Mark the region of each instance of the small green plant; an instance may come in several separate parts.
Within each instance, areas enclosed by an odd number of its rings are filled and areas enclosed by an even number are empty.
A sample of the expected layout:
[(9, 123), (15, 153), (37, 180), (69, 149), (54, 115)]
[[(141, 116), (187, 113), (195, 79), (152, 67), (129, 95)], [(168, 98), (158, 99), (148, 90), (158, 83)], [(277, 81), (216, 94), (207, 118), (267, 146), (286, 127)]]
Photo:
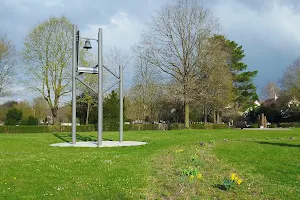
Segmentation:
[(209, 144), (215, 144), (216, 140), (209, 140)]
[(196, 166), (203, 166), (204, 164), (204, 163), (199, 157), (197, 154), (194, 154), (190, 156), (190, 162), (191, 162)]
[(227, 178), (226, 177), (223, 181), (223, 185), (225, 190), (228, 191), (226, 190), (230, 190), (230, 188), (232, 188), (235, 184), (235, 182), (234, 181)]
[(221, 185), (220, 189), (227, 190), (225, 191), (231, 190), (229, 189), (235, 186), (233, 185), (239, 185), (241, 184), (243, 180), (240, 178), (234, 173), (232, 173), (230, 177), (231, 178), (226, 178), (223, 180), (223, 184)]
[(182, 149), (178, 149), (174, 152), (179, 153), (181, 153), (185, 151)]
[(202, 175), (197, 168), (196, 168), (188, 167), (190, 168), (184, 169), (181, 171), (181, 175), (184, 177), (188, 177), (191, 182), (194, 182), (195, 179), (201, 179), (202, 177)]
[(190, 161), (192, 162), (200, 160), (199, 159), (197, 155), (196, 154), (192, 154), (194, 155), (190, 156)]

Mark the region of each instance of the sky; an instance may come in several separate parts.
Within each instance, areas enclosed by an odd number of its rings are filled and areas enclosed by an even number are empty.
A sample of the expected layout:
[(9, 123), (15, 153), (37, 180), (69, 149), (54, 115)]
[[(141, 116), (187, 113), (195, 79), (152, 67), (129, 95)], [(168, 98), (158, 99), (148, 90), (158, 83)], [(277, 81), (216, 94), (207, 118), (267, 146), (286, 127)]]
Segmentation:
[[(295, 0), (198, 0), (204, 7), (211, 10), (215, 18), (218, 19), (221, 29), (221, 33), (225, 35), (228, 39), (236, 41), (240, 45), (242, 45), (246, 55), (244, 61), (248, 66), (248, 70), (258, 70), (258, 74), (254, 81), (257, 88), (257, 92), (262, 98), (264, 86), (269, 82), (278, 82), (287, 66), (300, 55), (300, 2)], [(130, 53), (131, 46), (139, 41), (141, 33), (151, 21), (151, 15), (155, 15), (158, 9), (166, 2), (175, 2), (175, 0), (64, 0), (0, 0), (0, 30), (8, 35), (9, 39), (12, 40), (18, 51), (22, 51), (24, 39), (33, 27), (52, 16), (66, 16), (71, 22), (79, 27), (82, 36), (97, 38), (98, 28), (103, 28), (103, 45), (104, 51), (109, 51), (110, 48), (115, 47), (122, 49), (125, 52)], [(13, 87), (13, 91), (12, 96), (5, 98), (0, 98), (0, 103), (9, 100), (31, 100), (34, 95), (29, 95), (25, 87), (16, 81)], [(128, 88), (132, 80), (133, 70), (133, 66), (128, 66), (125, 71), (125, 84)], [(24, 78), (23, 67), (21, 59), (17, 67), (18, 75), (18, 79)]]

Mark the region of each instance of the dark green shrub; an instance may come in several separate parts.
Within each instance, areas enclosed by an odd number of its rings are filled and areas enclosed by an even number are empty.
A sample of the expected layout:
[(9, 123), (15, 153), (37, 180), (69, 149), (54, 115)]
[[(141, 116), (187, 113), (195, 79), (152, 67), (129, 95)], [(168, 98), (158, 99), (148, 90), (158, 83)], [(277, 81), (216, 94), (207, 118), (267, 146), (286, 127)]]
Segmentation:
[(300, 123), (296, 122), (292, 122), (291, 124), (293, 125), (290, 127), (300, 127)]
[(28, 124), (28, 119), (22, 119), (21, 121), (20, 119), (19, 125), (23, 126), (27, 126)]
[(185, 128), (183, 123), (172, 123), (174, 124), (169, 124), (168, 129), (171, 130), (180, 130)]
[(59, 125), (50, 125), (52, 126), (47, 126), (48, 128), (48, 132), (52, 133), (55, 132), (61, 132), (61, 126)]
[(228, 128), (227, 124), (215, 124), (210, 123), (206, 124), (191, 124), (190, 127), (192, 129), (226, 129)]
[(212, 124), (212, 129), (227, 129), (228, 127), (228, 125), (226, 124)]
[[(58, 125), (56, 126), (49, 126), (49, 131), (52, 132), (72, 132), (72, 126), (62, 126)], [(81, 126), (76, 126), (76, 132), (86, 132), (97, 131), (97, 129), (96, 125), (79, 125)]]
[[(72, 132), (72, 126), (50, 125), (49, 126), (45, 125), (46, 126), (0, 126), (0, 133), (44, 133), (65, 132)], [(134, 131), (155, 130), (159, 130), (159, 124), (124, 124), (123, 126), (123, 130), (126, 131)], [(203, 128), (210, 129), (220, 129), (227, 128), (227, 124), (207, 124), (204, 126), (204, 124), (192, 124), (191, 123), (190, 128), (195, 129), (205, 129)], [(97, 125), (79, 125), (81, 126), (76, 126), (76, 131), (79, 132), (86, 132), (97, 131)], [(119, 126), (108, 124), (107, 123), (104, 127), (104, 131), (117, 131), (119, 130)], [(169, 124), (168, 127), (169, 130), (177, 130), (184, 129), (184, 124)]]
[[(70, 126), (62, 126), (57, 125), (53, 126), (0, 126), (0, 133), (44, 133), (63, 132), (70, 132), (72, 131), (72, 127)], [(84, 125), (80, 126), (76, 126), (76, 131), (79, 132), (85, 132), (96, 131), (96, 129), (95, 125)]]
[(0, 133), (44, 133), (48, 132), (48, 126), (0, 126)]
[(89, 125), (81, 125), (76, 127), (77, 131), (80, 132), (90, 132), (97, 131), (97, 129), (96, 125), (91, 124)]
[(296, 122), (292, 122), (288, 123), (280, 123), (280, 127), (285, 128), (296, 127), (300, 127), (300, 123)]
[(5, 125), (11, 126), (12, 125), (17, 125), (20, 123), (14, 119), (9, 118), (11, 119), (6, 119), (5, 121)]
[(20, 121), (22, 118), (22, 111), (18, 109), (14, 108), (10, 108), (12, 109), (9, 109), (6, 115), (6, 118), (5, 125), (18, 125)]
[(272, 124), (268, 127), (271, 128), (277, 128), (277, 124)]
[(259, 128), (258, 125), (259, 124), (251, 124), (249, 128)]
[(140, 128), (140, 130), (158, 130), (158, 124), (143, 124)]
[(205, 125), (203, 122), (202, 124), (198, 123), (196, 124), (190, 124), (190, 128), (193, 129), (205, 129)]
[(123, 126), (123, 130), (126, 131), (137, 131), (152, 130), (158, 130), (159, 125), (157, 124), (124, 124)]
[(205, 129), (213, 129), (213, 124), (209, 123), (210, 124), (205, 124)]
[(28, 120), (27, 124), (32, 126), (37, 125), (38, 125), (38, 119), (32, 116), (29, 116), (27, 122)]
[(114, 119), (106, 119), (104, 120), (103, 129), (105, 131), (118, 131), (119, 129), (119, 121)]

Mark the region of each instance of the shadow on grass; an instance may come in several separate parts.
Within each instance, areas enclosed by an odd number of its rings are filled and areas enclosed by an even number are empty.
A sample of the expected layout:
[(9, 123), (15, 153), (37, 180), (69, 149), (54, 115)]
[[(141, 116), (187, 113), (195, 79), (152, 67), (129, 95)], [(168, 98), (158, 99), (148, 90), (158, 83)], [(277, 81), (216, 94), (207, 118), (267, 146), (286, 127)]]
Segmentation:
[[(91, 135), (87, 136), (83, 136), (77, 133), (76, 134), (76, 139), (82, 141), (97, 141), (96, 137)], [(72, 134), (69, 134), (70, 137), (72, 137)]]
[(291, 147), (298, 148), (296, 147), (300, 148), (300, 145), (291, 144), (283, 143), (279, 143), (265, 142), (258, 142), (260, 144), (264, 144), (271, 145), (280, 146)]
[(58, 133), (54, 133), (53, 135), (58, 138), (65, 142), (70, 142), (70, 136), (68, 134)]
[[(62, 133), (54, 133), (53, 135), (58, 138), (65, 142), (71, 142), (72, 134)], [(83, 141), (92, 141), (96, 142), (97, 141), (97, 137), (95, 136), (90, 135), (88, 136), (83, 136), (77, 133), (76, 134), (76, 140)], [(113, 141), (112, 139), (104, 138), (102, 139), (108, 141)]]
[(218, 184), (214, 185), (214, 187), (219, 189), (225, 191), (227, 190), (225, 186), (221, 184)]

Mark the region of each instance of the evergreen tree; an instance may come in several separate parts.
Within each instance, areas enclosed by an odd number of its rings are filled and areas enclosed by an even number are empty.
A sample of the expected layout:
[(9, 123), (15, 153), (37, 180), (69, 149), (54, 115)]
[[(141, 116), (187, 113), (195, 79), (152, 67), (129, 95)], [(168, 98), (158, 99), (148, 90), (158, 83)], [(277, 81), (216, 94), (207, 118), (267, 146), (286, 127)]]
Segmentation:
[(258, 71), (257, 70), (253, 71), (247, 71), (247, 65), (244, 63), (242, 61), (245, 56), (244, 50), (234, 41), (229, 40), (225, 38), (225, 37), (221, 35), (214, 36), (224, 42), (224, 49), (229, 52), (228, 62), (228, 66), (233, 77), (234, 97), (234, 102), (237, 108), (238, 109), (243, 111), (253, 105), (254, 101), (258, 100), (258, 96), (256, 92), (256, 87), (253, 83), (253, 78), (257, 75)]
[(104, 130), (115, 131), (119, 130), (119, 98), (117, 93), (113, 90), (108, 96), (104, 98), (103, 107), (103, 116), (104, 126)]
[(119, 119), (119, 98), (117, 93), (113, 90), (108, 96), (104, 98), (103, 107), (103, 116), (104, 120), (108, 119), (111, 120), (115, 120), (117, 123)]
[[(119, 129), (119, 96), (117, 92), (113, 91), (111, 93), (104, 98), (103, 105), (103, 114), (104, 130), (115, 131)], [(84, 98), (84, 93), (80, 94), (82, 95), (77, 96), (77, 116), (80, 120), (80, 123), (85, 123), (86, 121), (88, 105), (88, 102), (84, 101), (80, 101), (80, 99)], [(90, 108), (89, 124), (97, 124), (98, 122), (98, 106), (96, 105)], [(124, 119), (125, 120), (126, 120), (124, 112), (125, 112), (125, 105), (124, 107), (123, 113)], [(97, 99), (93, 99), (94, 102)], [(124, 98), (123, 101), (124, 103)]]
[(22, 111), (18, 109), (14, 108), (10, 108), (12, 109), (9, 109), (6, 115), (6, 118), (5, 125), (18, 125), (20, 122), (22, 118)]

